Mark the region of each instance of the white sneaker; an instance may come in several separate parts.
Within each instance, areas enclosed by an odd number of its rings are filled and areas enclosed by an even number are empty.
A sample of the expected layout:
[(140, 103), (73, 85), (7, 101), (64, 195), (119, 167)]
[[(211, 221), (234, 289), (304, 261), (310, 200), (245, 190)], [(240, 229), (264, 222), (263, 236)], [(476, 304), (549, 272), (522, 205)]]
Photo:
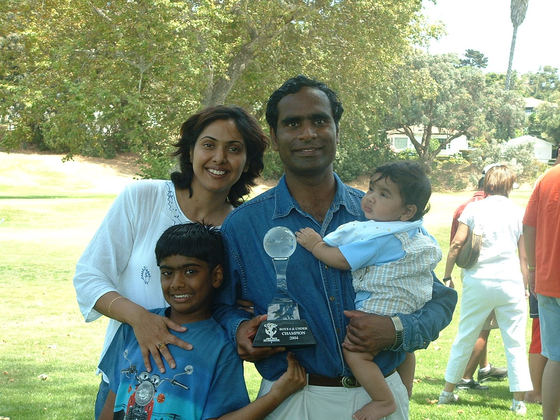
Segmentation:
[(513, 403), (509, 410), (513, 411), (516, 414), (521, 416), (525, 416), (527, 411), (527, 409), (523, 401), (519, 401), (513, 400)]
[(459, 398), (457, 394), (452, 393), (446, 394), (445, 394), (443, 390), (439, 397), (438, 405), (447, 404), (451, 404), (457, 402)]

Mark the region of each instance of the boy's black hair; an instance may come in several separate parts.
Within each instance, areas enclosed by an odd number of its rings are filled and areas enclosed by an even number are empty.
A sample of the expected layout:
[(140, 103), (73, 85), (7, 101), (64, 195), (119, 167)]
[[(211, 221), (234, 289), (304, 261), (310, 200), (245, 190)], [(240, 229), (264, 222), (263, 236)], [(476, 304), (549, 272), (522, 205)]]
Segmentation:
[(298, 93), (302, 88), (307, 87), (317, 89), (325, 93), (330, 102), (333, 116), (333, 121), (338, 129), (340, 119), (344, 110), (341, 102), (336, 92), (331, 89), (324, 83), (303, 75), (298, 75), (287, 80), (282, 86), (272, 93), (267, 103), (266, 115), (266, 119), (270, 127), (276, 132), (277, 128), (279, 114), (278, 105), (281, 99), (290, 94)]
[(216, 267), (224, 264), (224, 247), (220, 231), (212, 226), (204, 223), (194, 222), (195, 223), (180, 224), (169, 227), (160, 237), (157, 242), (155, 249), (156, 260), (159, 267), (163, 259), (173, 255), (178, 255), (192, 258), (196, 258), (207, 263), (211, 271)]
[(374, 174), (380, 174), (379, 179), (383, 179), (388, 178), (398, 186), (401, 197), (405, 205), (415, 205), (417, 208), (417, 212), (409, 221), (415, 221), (420, 219), (428, 212), (430, 207), (428, 203), (431, 193), (431, 184), (421, 165), (416, 162), (410, 161), (397, 161), (384, 164), (375, 169)]

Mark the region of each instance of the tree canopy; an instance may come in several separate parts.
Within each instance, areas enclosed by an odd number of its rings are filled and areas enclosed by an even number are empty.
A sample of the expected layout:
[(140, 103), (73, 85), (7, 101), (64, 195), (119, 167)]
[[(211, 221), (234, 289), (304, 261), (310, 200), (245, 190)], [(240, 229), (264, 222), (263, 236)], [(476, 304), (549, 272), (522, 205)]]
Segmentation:
[[(521, 128), (524, 120), (524, 104), (521, 96), (513, 91), (507, 91), (495, 84), (487, 84), (485, 76), (480, 69), (469, 66), (460, 66), (458, 57), (453, 54), (437, 55), (433, 56), (416, 51), (404, 65), (397, 69), (392, 79), (393, 94), (388, 103), (388, 111), (385, 121), (385, 127), (406, 135), (412, 143), (422, 162), (428, 164), (453, 140), (463, 135), (470, 139), (477, 137), (489, 139), (506, 139), (512, 137), (516, 129)], [(447, 137), (434, 146), (431, 142), (432, 135), (436, 129)], [(423, 134), (419, 141), (414, 135), (415, 127), (421, 128)]]
[[(511, 80), (515, 90), (507, 92), (502, 89), (505, 75), (482, 74), (488, 59), (479, 51), (467, 49), (462, 60), (454, 55), (430, 56), (413, 49), (440, 34), (441, 27), (427, 25), (421, 13), (421, 0), (341, 0), (333, 1), (313, 0), (129, 0), (122, 2), (91, 0), (76, 3), (58, 0), (0, 0), (0, 120), (14, 129), (4, 132), (1, 146), (5, 151), (30, 142), (57, 152), (110, 157), (123, 150), (138, 153), (146, 166), (145, 176), (166, 176), (173, 162), (168, 155), (182, 123), (191, 113), (210, 105), (226, 103), (245, 107), (264, 123), (264, 110), (269, 94), (288, 78), (302, 73), (325, 82), (340, 94), (346, 111), (341, 122), (341, 143), (335, 164), (337, 172), (348, 181), (394, 156), (382, 133), (387, 129), (397, 129), (408, 134), (421, 160), (429, 164), (448, 143), (464, 133), (468, 138), (505, 139), (514, 136), (524, 117), (519, 91), (549, 100), (558, 93), (558, 69), (546, 67), (536, 73), (519, 77), (513, 71)], [(541, 133), (555, 133), (555, 107), (542, 112), (533, 128)], [(283, 169), (274, 152), (267, 155), (267, 175), (278, 176)], [(447, 133), (447, 139), (435, 145), (430, 136), (437, 127)], [(425, 134), (420, 142), (411, 135), (413, 126), (422, 126)]]
[[(529, 116), (528, 134), (538, 137), (546, 139), (556, 145), (560, 144), (560, 108), (557, 103), (544, 102), (537, 107), (533, 114)], [(560, 94), (558, 98), (560, 100)]]
[(534, 97), (534, 98), (551, 102), (557, 101), (560, 95), (560, 77), (557, 68), (550, 66), (543, 66), (537, 73), (529, 72), (522, 76), (523, 93), (528, 97)]
[(488, 58), (482, 53), (476, 50), (471, 49), (467, 49), (464, 54), (464, 58), (460, 60), (460, 66), (470, 66), (483, 69), (487, 67), (488, 63)]
[(195, 0), (181, 1), (155, 0), (131, 0), (124, 2), (89, 0), (82, 2), (19, 0), (0, 0), (3, 13), (0, 31), (0, 89), (2, 93), (0, 113), (14, 123), (15, 130), (7, 133), (3, 147), (16, 147), (32, 138), (51, 149), (68, 153), (111, 156), (120, 151), (132, 151), (144, 154), (152, 164), (165, 152), (188, 115), (205, 106), (234, 102), (261, 117), (269, 94), (286, 79), (301, 73), (323, 80), (340, 93), (348, 112), (344, 115), (347, 136), (364, 135), (377, 121), (372, 112), (381, 102), (391, 69), (412, 43), (422, 42), (430, 29), (420, 22), (421, 0), (341, 0), (334, 2), (318, 0)]

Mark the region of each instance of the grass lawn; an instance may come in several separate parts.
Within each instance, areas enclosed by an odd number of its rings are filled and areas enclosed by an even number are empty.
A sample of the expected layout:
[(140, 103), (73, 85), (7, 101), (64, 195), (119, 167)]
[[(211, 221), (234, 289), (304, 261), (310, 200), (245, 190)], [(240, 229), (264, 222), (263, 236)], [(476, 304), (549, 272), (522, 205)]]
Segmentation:
[[(105, 190), (91, 187), (87, 177), (78, 179), (79, 169), (72, 173), (68, 179), (61, 179), (61, 173), (46, 168), (42, 172), (40, 162), (32, 168), (26, 168), (15, 155), (8, 155), (10, 165), (0, 163), (0, 225), (0, 306), (4, 312), (0, 335), (0, 416), (13, 420), (50, 419), (93, 419), (93, 407), (99, 379), (94, 373), (101, 349), (106, 323), (103, 319), (86, 325), (78, 310), (72, 280), (75, 264), (115, 197), (114, 186)], [(411, 403), (411, 419), (512, 419), (517, 417), (508, 411), (511, 399), (507, 381), (490, 383), (490, 391), (459, 391), (460, 403), (449, 406), (437, 406), (437, 397), (443, 386), (443, 377), (451, 344), (457, 330), (459, 316), (455, 316), (452, 323), (428, 349), (417, 352), (417, 381)], [(439, 242), (446, 256), (448, 245), (449, 227), (454, 209), (472, 194), (467, 192), (458, 194), (433, 194), (432, 209), (426, 217), (426, 225)], [(499, 331), (490, 334), (489, 359), (495, 366), (506, 366), (505, 357)], [(256, 396), (260, 378), (251, 364), (246, 364), (247, 383), (251, 396)], [(523, 207), (530, 194), (529, 189), (514, 191), (512, 198)], [(526, 419), (542, 419), (541, 406), (529, 405)], [(445, 265), (441, 262), (435, 271), (441, 277)], [(27, 169), (32, 172), (34, 183), (25, 177)]]

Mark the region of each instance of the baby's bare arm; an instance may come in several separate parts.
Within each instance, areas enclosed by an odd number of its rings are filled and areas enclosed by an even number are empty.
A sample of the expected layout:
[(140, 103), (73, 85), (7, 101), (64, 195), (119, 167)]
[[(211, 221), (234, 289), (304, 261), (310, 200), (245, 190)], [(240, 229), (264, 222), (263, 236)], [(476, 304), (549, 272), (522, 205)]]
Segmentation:
[(310, 228), (305, 228), (296, 233), (297, 242), (310, 252), (312, 252), (315, 257), (324, 263), (334, 268), (345, 270), (350, 270), (351, 268), (346, 259), (338, 248), (329, 246), (324, 242), (319, 234)]
[(297, 242), (301, 245), (307, 250), (311, 252), (316, 245), (322, 241), (321, 236), (311, 228), (304, 228), (299, 231), (295, 233), (296, 235)]

